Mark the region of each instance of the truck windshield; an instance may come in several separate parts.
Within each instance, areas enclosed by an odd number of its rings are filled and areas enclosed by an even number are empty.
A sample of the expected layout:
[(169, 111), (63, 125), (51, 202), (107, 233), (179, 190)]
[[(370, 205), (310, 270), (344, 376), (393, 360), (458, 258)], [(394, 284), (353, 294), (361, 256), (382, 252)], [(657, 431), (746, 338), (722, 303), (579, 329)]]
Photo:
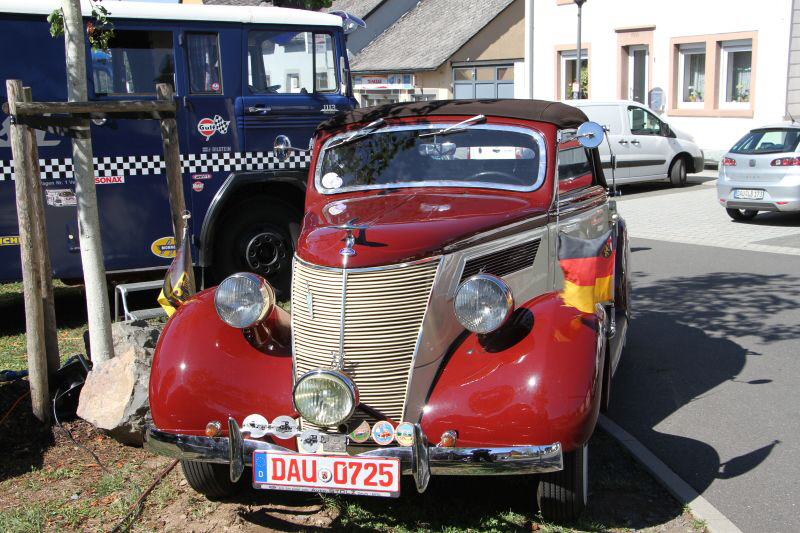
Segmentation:
[(517, 127), (489, 125), (474, 125), (465, 130), (442, 135), (429, 135), (430, 132), (447, 128), (447, 123), (433, 125), (385, 127), (350, 142), (340, 142), (350, 136), (350, 132), (336, 136), (327, 142), (317, 166), (315, 176), (317, 190), (326, 194), (362, 189), (431, 186), (451, 186), (493, 188), (526, 191), (537, 189), (544, 179), (545, 161), (545, 147), (542, 135), (535, 131)]

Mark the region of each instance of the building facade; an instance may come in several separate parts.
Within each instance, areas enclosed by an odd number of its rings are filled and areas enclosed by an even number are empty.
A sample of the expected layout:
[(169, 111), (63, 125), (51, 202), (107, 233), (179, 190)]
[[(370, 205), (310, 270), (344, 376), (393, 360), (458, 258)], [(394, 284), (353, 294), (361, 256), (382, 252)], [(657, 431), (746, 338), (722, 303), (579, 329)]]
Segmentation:
[[(793, 37), (792, 14), (798, 10), (791, 0), (773, 0), (756, 4), (748, 0), (728, 0), (721, 2), (674, 0), (668, 3), (647, 2), (651, 9), (644, 9), (642, 0), (588, 0), (582, 7), (582, 66), (580, 76), (582, 97), (598, 100), (635, 100), (648, 105), (675, 126), (693, 135), (708, 159), (716, 160), (749, 129), (783, 120), (790, 100), (800, 109), (800, 65), (790, 67), (790, 48), (799, 49), (800, 34)], [(563, 100), (571, 98), (576, 75), (577, 5), (571, 0), (537, 0), (534, 4), (534, 94), (536, 98)], [(795, 49), (793, 61), (800, 64), (800, 56)]]

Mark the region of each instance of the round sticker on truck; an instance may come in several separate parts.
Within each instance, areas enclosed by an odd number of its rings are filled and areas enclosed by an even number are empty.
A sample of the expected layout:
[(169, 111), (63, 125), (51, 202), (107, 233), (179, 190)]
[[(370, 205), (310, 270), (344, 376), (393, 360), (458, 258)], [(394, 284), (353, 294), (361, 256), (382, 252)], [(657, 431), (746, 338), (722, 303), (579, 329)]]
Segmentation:
[(171, 259), (175, 257), (176, 253), (175, 239), (171, 236), (163, 237), (156, 240), (151, 244), (151, 252), (156, 256), (167, 259)]

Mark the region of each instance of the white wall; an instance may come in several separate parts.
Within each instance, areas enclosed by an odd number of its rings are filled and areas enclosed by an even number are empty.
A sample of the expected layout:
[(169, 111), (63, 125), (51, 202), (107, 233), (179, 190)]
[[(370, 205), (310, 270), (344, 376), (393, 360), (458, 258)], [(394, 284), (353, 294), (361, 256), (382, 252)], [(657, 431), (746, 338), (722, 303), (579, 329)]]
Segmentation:
[[(659, 87), (664, 90), (665, 103), (669, 101), (672, 89), (669, 85), (670, 55), (670, 39), (675, 37), (746, 31), (757, 31), (757, 47), (753, 59), (755, 67), (753, 118), (669, 116), (668, 104), (663, 115), (670, 123), (694, 136), (699, 146), (716, 159), (750, 128), (781, 121), (785, 115), (792, 4), (792, 0), (667, 0), (589, 0), (583, 5), (582, 28), (582, 48), (590, 47), (590, 71), (591, 99), (618, 100), (618, 35), (615, 29), (655, 25), (652, 50), (652, 85), (648, 88)], [(557, 0), (537, 0), (534, 5), (534, 98), (555, 99), (556, 46), (569, 44), (574, 51), (577, 36), (577, 8), (574, 4), (558, 5)]]

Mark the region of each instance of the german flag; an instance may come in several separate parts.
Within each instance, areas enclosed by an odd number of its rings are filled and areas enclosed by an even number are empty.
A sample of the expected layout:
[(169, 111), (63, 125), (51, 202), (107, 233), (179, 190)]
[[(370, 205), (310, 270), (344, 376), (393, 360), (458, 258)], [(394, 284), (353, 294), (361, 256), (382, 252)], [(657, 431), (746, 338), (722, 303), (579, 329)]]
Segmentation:
[(593, 239), (582, 239), (564, 234), (559, 234), (559, 243), (558, 252), (559, 262), (564, 274), (564, 288), (561, 295), (565, 305), (574, 307), (583, 312), (590, 313), (594, 312), (594, 304), (613, 301), (613, 281), (615, 258), (615, 251), (611, 229), (602, 235)]
[(192, 262), (188, 239), (188, 216), (183, 217), (187, 221), (184, 226), (183, 236), (180, 247), (176, 250), (176, 254), (166, 273), (162, 290), (157, 298), (158, 302), (170, 317), (195, 291), (194, 278), (192, 270)]

